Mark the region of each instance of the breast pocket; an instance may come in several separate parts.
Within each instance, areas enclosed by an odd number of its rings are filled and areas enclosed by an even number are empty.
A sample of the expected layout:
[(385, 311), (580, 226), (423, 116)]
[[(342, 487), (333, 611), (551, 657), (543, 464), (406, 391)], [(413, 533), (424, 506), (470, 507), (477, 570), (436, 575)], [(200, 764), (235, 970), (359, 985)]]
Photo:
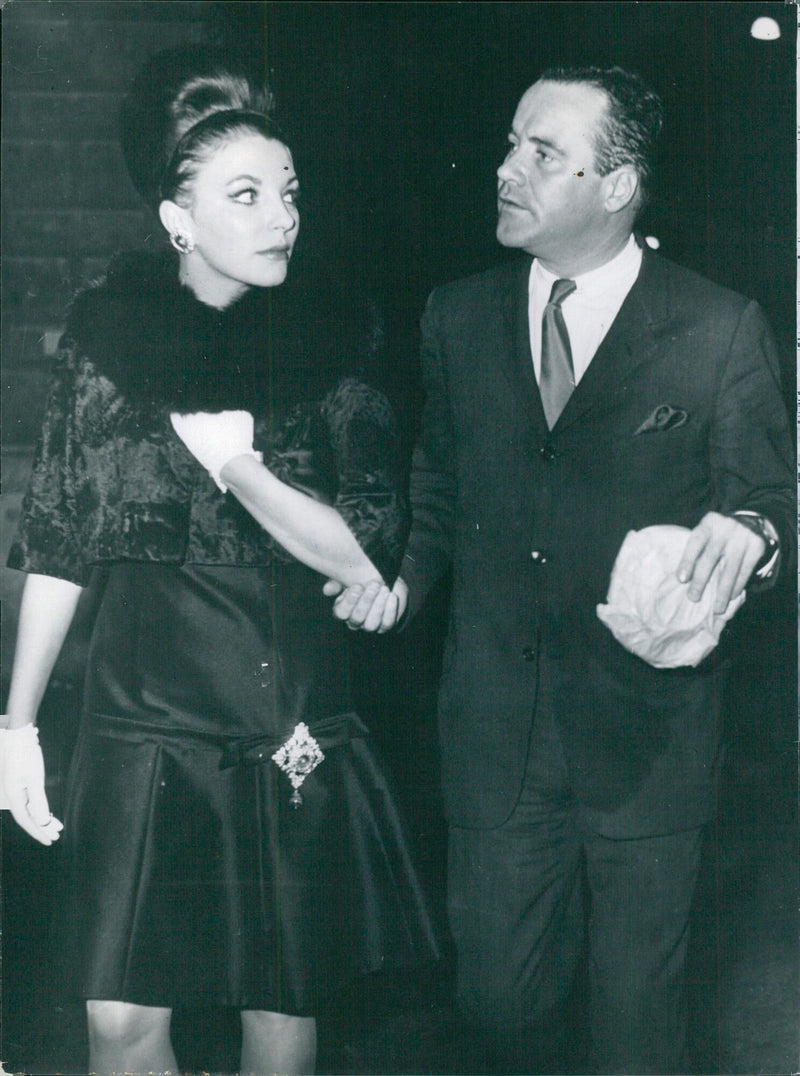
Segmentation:
[(685, 409), (668, 404), (669, 410), (652, 409), (639, 421), (637, 415), (626, 434), (615, 439), (612, 446), (614, 479), (618, 498), (623, 505), (635, 506), (636, 515), (647, 525), (677, 519), (688, 511), (691, 515), (696, 506), (706, 502), (711, 493), (711, 458), (707, 428), (702, 428)]

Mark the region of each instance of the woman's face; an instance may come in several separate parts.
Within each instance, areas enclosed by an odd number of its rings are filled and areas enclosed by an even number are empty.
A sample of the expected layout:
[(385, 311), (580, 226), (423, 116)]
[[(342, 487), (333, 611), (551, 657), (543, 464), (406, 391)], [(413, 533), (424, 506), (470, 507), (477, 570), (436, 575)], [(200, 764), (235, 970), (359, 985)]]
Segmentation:
[(220, 145), (207, 160), (199, 164), (190, 189), (190, 204), (182, 208), (166, 202), (180, 214), (178, 229), (194, 243), (194, 249), (183, 257), (182, 277), (201, 301), (220, 307), (226, 306), (250, 287), (273, 287), (284, 282), (299, 226), (297, 199), (299, 187), (290, 152), (283, 143), (256, 133), (243, 133)]

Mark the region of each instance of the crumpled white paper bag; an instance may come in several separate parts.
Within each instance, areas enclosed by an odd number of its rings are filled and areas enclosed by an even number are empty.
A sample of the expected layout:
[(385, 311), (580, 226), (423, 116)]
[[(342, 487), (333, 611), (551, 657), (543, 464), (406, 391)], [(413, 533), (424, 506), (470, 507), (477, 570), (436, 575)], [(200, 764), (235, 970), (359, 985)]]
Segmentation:
[(698, 665), (716, 646), (723, 628), (745, 600), (744, 592), (729, 604), (723, 613), (714, 613), (713, 605), (716, 594), (716, 570), (698, 602), (691, 602), (688, 597), (689, 583), (680, 583), (676, 573), (690, 533), (687, 528), (673, 525), (657, 525), (627, 533), (613, 567), (606, 604), (597, 605), (597, 615), (621, 645), (656, 668), (673, 668)]

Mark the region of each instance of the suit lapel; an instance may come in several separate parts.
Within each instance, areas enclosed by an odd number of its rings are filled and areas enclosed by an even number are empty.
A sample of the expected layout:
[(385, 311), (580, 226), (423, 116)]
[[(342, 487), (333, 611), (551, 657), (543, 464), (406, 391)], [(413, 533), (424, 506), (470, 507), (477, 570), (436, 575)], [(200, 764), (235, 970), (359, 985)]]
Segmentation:
[(504, 320), (504, 342), (499, 349), (500, 361), (514, 392), (527, 411), (531, 422), (537, 430), (543, 433), (548, 430), (535, 375), (530, 345), (529, 316), (529, 280), (532, 258), (527, 256), (515, 262), (509, 275), (503, 298)]
[(659, 282), (663, 276), (657, 257), (645, 248), (640, 273), (609, 330), (554, 427), (554, 433), (560, 433), (580, 419), (599, 401), (618, 391), (626, 382), (633, 370), (647, 360), (655, 342), (658, 327), (666, 318), (666, 296), (663, 284)]

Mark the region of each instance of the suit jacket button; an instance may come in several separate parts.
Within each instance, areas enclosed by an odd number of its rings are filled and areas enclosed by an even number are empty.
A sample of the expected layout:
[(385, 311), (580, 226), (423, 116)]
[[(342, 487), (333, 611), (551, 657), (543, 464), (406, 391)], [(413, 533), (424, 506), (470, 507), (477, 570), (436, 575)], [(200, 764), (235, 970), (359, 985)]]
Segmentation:
[(529, 646), (522, 649), (522, 656), (526, 662), (530, 662), (534, 661), (536, 657), (536, 653), (535, 648)]
[(549, 462), (555, 459), (556, 453), (552, 445), (546, 444), (540, 448), (539, 452), (540, 456), (545, 462)]
[(547, 556), (545, 552), (540, 550), (533, 550), (531, 553), (531, 557), (534, 562), (539, 565), (545, 565), (547, 562)]

